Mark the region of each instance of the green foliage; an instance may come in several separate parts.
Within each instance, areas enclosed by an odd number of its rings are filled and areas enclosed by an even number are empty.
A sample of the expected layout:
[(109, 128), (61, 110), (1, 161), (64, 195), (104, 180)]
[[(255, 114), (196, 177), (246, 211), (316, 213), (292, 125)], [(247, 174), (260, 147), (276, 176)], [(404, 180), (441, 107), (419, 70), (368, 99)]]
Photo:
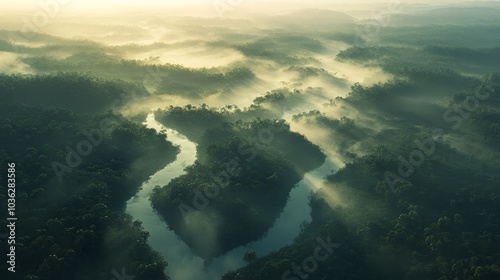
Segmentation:
[[(357, 117), (334, 119), (316, 110), (294, 116), (294, 121), (327, 130), (336, 142), (334, 147), (342, 146), (348, 151), (361, 142), (369, 147), (354, 150), (360, 154), (350, 158), (342, 169), (328, 177), (323, 190), (315, 193), (311, 199), (312, 222), (304, 226), (293, 244), (267, 256), (259, 258), (246, 267), (226, 274), (222, 279), (278, 279), (295, 264), (299, 264), (316, 245), (315, 237), (329, 235), (342, 246), (313, 272), (308, 275), (308, 279), (494, 279), (500, 277), (500, 271), (498, 266), (500, 221), (497, 214), (500, 195), (498, 188), (498, 123), (500, 119), (498, 87), (486, 86), (498, 80), (498, 74), (491, 74), (481, 86), (471, 79), (467, 88), (458, 94), (452, 90), (454, 82), (467, 80), (455, 72), (437, 68), (426, 71), (397, 72), (407, 77), (407, 81), (397, 79), (368, 87), (356, 83), (347, 97), (337, 99), (323, 110), (342, 110)], [(408, 178), (395, 183), (395, 192), (391, 191), (384, 175), (388, 170), (397, 174), (402, 158), (406, 159), (420, 147), (413, 141), (431, 141), (434, 148)], [(460, 129), (451, 129), (452, 124), (443, 119), (443, 113), (449, 110), (465, 109), (464, 101), (472, 103), (475, 97), (479, 104), (461, 116)], [(355, 205), (344, 207), (333, 207), (329, 196), (324, 194), (337, 194)], [(383, 115), (383, 130), (367, 129), (366, 118), (371, 120)], [(429, 92), (448, 88), (447, 92), (431, 98)], [(444, 135), (432, 137), (432, 130), (442, 127)], [(475, 144), (464, 148), (454, 137)], [(448, 102), (449, 106), (435, 105), (436, 102)], [(419, 98), (427, 101), (418, 104)], [(422, 85), (416, 81), (428, 81)]]
[(149, 64), (147, 59), (143, 61), (135, 60), (127, 60), (115, 55), (111, 55), (101, 52), (80, 52), (63, 59), (59, 59), (48, 56), (28, 56), (20, 60), (41, 73), (55, 73), (61, 71), (69, 72), (88, 73), (97, 76), (110, 79), (120, 79), (135, 83), (140, 83), (152, 87), (158, 94), (166, 94), (179, 95), (192, 98), (198, 98), (226, 91), (233, 87), (240, 86), (251, 81), (255, 78), (255, 74), (249, 69), (244, 67), (236, 67), (223, 72), (214, 68), (188, 68), (180, 65), (168, 64)]
[(22, 103), (29, 106), (33, 106), (42, 108), (51, 106), (61, 108), (69, 109), (77, 112), (96, 113), (101, 113), (110, 109), (114, 102), (119, 104), (129, 99), (132, 94), (144, 95), (146, 92), (144, 88), (117, 80), (105, 80), (96, 78), (89, 76), (83, 76), (72, 73), (57, 73), (59, 74), (44, 76), (0, 75), (0, 97), (4, 104), (9, 103)]
[[(167, 118), (173, 114), (182, 113), (185, 117), (181, 118), (187, 125), (194, 120), (199, 120), (197, 129), (205, 132), (201, 135), (197, 134), (198, 159), (195, 164), (186, 168), (187, 173), (172, 180), (167, 186), (155, 188), (152, 198), (153, 205), (182, 240), (186, 242), (197, 254), (206, 259), (211, 259), (241, 245), (260, 238), (273, 224), (276, 218), (285, 206), (290, 191), (304, 173), (321, 165), (325, 157), (318, 148), (301, 135), (291, 132), (289, 127), (284, 121), (259, 119), (249, 122), (221, 123), (221, 119), (233, 113), (216, 112), (205, 108), (195, 109), (191, 108), (172, 108), (159, 114)], [(206, 231), (215, 232), (215, 236), (200, 236), (196, 230), (203, 225)], [(159, 121), (166, 120), (160, 116)]]
[(235, 46), (233, 47), (249, 57), (260, 58), (272, 60), (280, 64), (291, 65), (303, 64), (313, 60), (309, 55), (303, 55), (311, 52), (318, 53), (325, 51), (324, 47), (319, 40), (309, 38), (304, 36), (300, 36), (285, 34), (276, 34), (271, 36), (262, 38), (254, 41)]
[(243, 258), (244, 261), (250, 264), (250, 263), (254, 262), (257, 258), (257, 255), (255, 251), (248, 251), (250, 252), (246, 252)]
[[(112, 269), (119, 271), (125, 266), (128, 273), (139, 279), (164, 279), (163, 271), (167, 264), (157, 253), (152, 251), (147, 242), (148, 235), (138, 222), (133, 222), (130, 216), (124, 213), (125, 202), (135, 193), (142, 182), (151, 174), (174, 159), (178, 149), (154, 131), (112, 114), (84, 114), (80, 112), (94, 112), (99, 108), (105, 108), (110, 97), (117, 96), (125, 85), (69, 75), (37, 77), (2, 76), (2, 95), (11, 97), (0, 102), (0, 166), (7, 166), (7, 162), (14, 162), (16, 166), (17, 189), (16, 198), (17, 207), (16, 214), (20, 221), (17, 225), (17, 257), (21, 268), (15, 272), (20, 279), (110, 279)], [(78, 112), (55, 107), (43, 108), (43, 104), (33, 107), (18, 102), (24, 102), (35, 93), (35, 85), (48, 97), (66, 94), (60, 90), (75, 88), (77, 98), (93, 100), (92, 107), (87, 108), (83, 105)], [(86, 133), (101, 129), (103, 136), (102, 141), (92, 146), (92, 150), (79, 165), (64, 173), (60, 182), (53, 168), (54, 161), (66, 165), (67, 147), (76, 149), (78, 144), (88, 140)], [(6, 201), (6, 186), (2, 183), (0, 187), (0, 200)], [(102, 120), (108, 120), (112, 129), (102, 131)], [(66, 101), (53, 104), (68, 107), (72, 106)], [(0, 182), (6, 182), (5, 174), (0, 174)], [(6, 272), (6, 263), (1, 263), (0, 268)]]
[(406, 24), (402, 26), (386, 26), (376, 39), (379, 44), (390, 45), (404, 45), (412, 47), (422, 47), (428, 45), (450, 46), (454, 47), (458, 46), (470, 48), (487, 48), (498, 47), (500, 43), (500, 38), (490, 35), (500, 32), (500, 26), (497, 24), (487, 24), (483, 25), (479, 24), (467, 25), (463, 25), (463, 20), (470, 17), (470, 11), (467, 17), (460, 17), (460, 20), (454, 24), (446, 24), (442, 25), (436, 24), (429, 24), (429, 22), (433, 22), (442, 16), (435, 17), (421, 25), (410, 26)]

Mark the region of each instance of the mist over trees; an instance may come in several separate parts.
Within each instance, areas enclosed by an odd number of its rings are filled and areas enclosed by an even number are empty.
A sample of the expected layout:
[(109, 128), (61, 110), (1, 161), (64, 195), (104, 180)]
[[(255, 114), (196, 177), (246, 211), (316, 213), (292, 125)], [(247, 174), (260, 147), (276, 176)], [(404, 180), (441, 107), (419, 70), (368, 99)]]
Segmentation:
[[(72, 75), (27, 77), (13, 76), (1, 76), (2, 97), (0, 105), (1, 126), (0, 145), (0, 162), (3, 167), (9, 162), (15, 162), (17, 169), (18, 186), (16, 195), (18, 208), (17, 217), (23, 223), (18, 223), (17, 256), (23, 260), (16, 273), (23, 279), (52, 279), (66, 277), (74, 279), (108, 278), (107, 271), (126, 266), (139, 278), (148, 279), (152, 277), (163, 278), (163, 270), (168, 263), (146, 244), (148, 233), (143, 230), (140, 222), (134, 221), (122, 210), (127, 199), (135, 193), (143, 180), (147, 179), (149, 173), (174, 160), (178, 149), (155, 132), (115, 114), (102, 112), (102, 108), (110, 105), (111, 97), (125, 93), (126, 84), (103, 81)], [(93, 141), (90, 150), (79, 150), (83, 141)], [(5, 187), (2, 183), (1, 200), (7, 199)], [(80, 106), (70, 110), (75, 104), (81, 97)], [(1, 263), (2, 270), (7, 271), (7, 263)], [(7, 180), (5, 174), (0, 174), (1, 181)], [(63, 89), (76, 89), (73, 93)], [(102, 121), (107, 121), (103, 131)]]
[[(235, 5), (223, 15), (190, 16), (157, 8), (88, 17), (70, 14), (52, 17), (44, 28), (33, 23), (29, 32), (20, 20), (25, 16), (5, 11), (0, 20), (0, 166), (16, 163), (16, 280), (76, 279), (183, 279), (187, 280), (324, 279), (460, 279), (483, 280), (500, 279), (499, 159), (500, 153), (500, 73), (499, 4), (495, 2), (462, 2), (443, 6), (420, 3), (389, 5), (382, 3), (327, 5), (315, 9), (266, 5), (266, 11)], [(160, 226), (175, 237), (154, 237), (155, 229), (127, 212), (127, 204), (156, 171), (179, 165), (176, 177), (160, 182), (144, 199)], [(178, 158), (183, 150), (174, 140), (193, 142), (193, 164)], [(0, 202), (9, 200), (7, 172), (0, 172)], [(291, 193), (303, 186), (304, 205), (292, 204), (296, 209), (286, 212), (294, 198)], [(162, 127), (149, 130), (143, 121), (151, 112)], [(13, 279), (7, 262), (0, 263), (1, 279)], [(156, 245), (163, 242), (180, 256), (169, 257)], [(11, 252), (10, 245), (0, 232), (1, 252)], [(301, 214), (305, 219), (296, 230), (289, 222)], [(267, 251), (251, 245), (264, 240)], [(8, 222), (2, 218), (0, 225), (5, 229)]]
[[(197, 161), (186, 169), (186, 174), (174, 179), (166, 186), (156, 188), (152, 196), (152, 204), (164, 218), (169, 226), (199, 255), (208, 261), (236, 247), (260, 238), (272, 225), (286, 204), (289, 193), (304, 173), (320, 166), (324, 160), (324, 156), (317, 146), (313, 145), (303, 136), (290, 131), (289, 126), (282, 120), (255, 120), (251, 122), (221, 122), (226, 116), (239, 113), (220, 113), (204, 108), (189, 108), (173, 108), (158, 112), (160, 120), (167, 124), (172, 111), (176, 113), (182, 110), (186, 124), (195, 119), (204, 120), (197, 123), (197, 128), (179, 125), (179, 132), (186, 130), (186, 135), (191, 135), (197, 142)], [(198, 235), (199, 226), (193, 223), (203, 223), (207, 234), (203, 236)], [(191, 130), (203, 131), (202, 135), (190, 133)]]

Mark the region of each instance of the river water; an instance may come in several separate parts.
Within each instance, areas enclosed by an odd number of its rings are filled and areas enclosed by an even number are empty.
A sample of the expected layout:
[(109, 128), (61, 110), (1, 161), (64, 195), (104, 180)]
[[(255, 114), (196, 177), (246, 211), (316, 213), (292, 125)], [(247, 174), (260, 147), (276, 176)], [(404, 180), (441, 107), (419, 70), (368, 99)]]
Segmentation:
[(338, 167), (327, 159), (323, 165), (313, 171), (306, 173), (304, 177), (291, 192), (287, 205), (273, 226), (262, 239), (236, 248), (220, 257), (215, 259), (208, 265), (204, 265), (204, 260), (194, 255), (190, 248), (178, 238), (151, 206), (150, 197), (154, 186), (158, 185), (162, 186), (167, 184), (173, 179), (185, 173), (184, 168), (194, 163), (196, 159), (196, 144), (190, 141), (183, 135), (174, 130), (166, 128), (156, 121), (153, 113), (149, 113), (144, 123), (148, 128), (152, 128), (159, 132), (165, 132), (169, 141), (180, 147), (180, 152), (177, 156), (176, 160), (151, 176), (149, 180), (143, 183), (139, 192), (127, 202), (126, 210), (134, 219), (141, 221), (144, 229), (150, 233), (149, 242), (150, 246), (161, 254), (169, 263), (166, 273), (174, 280), (219, 280), (221, 276), (227, 272), (244, 266), (243, 255), (248, 251), (256, 251), (258, 256), (263, 256), (284, 246), (291, 244), (300, 231), (300, 224), (305, 221), (310, 221), (309, 195), (320, 188), (324, 177)]

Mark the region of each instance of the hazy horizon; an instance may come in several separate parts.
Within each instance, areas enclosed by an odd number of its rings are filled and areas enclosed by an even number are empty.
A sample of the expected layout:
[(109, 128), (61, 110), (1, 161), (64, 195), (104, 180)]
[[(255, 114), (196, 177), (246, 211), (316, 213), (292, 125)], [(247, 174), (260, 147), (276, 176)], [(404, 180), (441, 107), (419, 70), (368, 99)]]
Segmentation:
[[(96, 0), (85, 1), (65, 0), (57, 3), (64, 8), (64, 13), (108, 13), (128, 11), (133, 8), (135, 12), (142, 11), (148, 11), (161, 12), (162, 9), (166, 9), (178, 8), (187, 14), (194, 13), (188, 9), (195, 9), (195, 14), (200, 15), (205, 11), (207, 17), (218, 15), (212, 14), (215, 6), (220, 5), (226, 5), (235, 7), (237, 6), (248, 9), (253, 12), (259, 11), (264, 13), (268, 12), (277, 13), (287, 11), (291, 9), (299, 9), (308, 8), (342, 10), (354, 8), (366, 8), (386, 5), (409, 4), (423, 4), (431, 6), (450, 5), (475, 4), (500, 3), (498, 0), (485, 1), (477, 0), (462, 0), (458, 1), (448, 0), (433, 1), (429, 0), (414, 1), (408, 0), (384, 1), (351, 0), (349, 1), (336, 0), (298, 1), (276, 0), (269, 1), (259, 0), (191, 0), (163, 1), (159, 0), (132, 1), (106, 0), (102, 1)], [(0, 4), (17, 12), (27, 11), (33, 11), (37, 9), (42, 5), (47, 5), (53, 3), (57, 0), (36, 1), (38, 0), (31, 0), (27, 1), (11, 2)], [(0, 14), (9, 14), (9, 10), (3, 9)]]
[(195, 1), (42, 0), (36, 1), (1, 2), (0, 19), (0, 167), (0, 201), (12, 219), (0, 219), (0, 243), (5, 261), (0, 262), (0, 279), (49, 280), (61, 279), (84, 280), (257, 280), (282, 279), (403, 280), (436, 279), (485, 280), (500, 279), (500, 206), (500, 90), (500, 1), (347, 1), (225, 0)]

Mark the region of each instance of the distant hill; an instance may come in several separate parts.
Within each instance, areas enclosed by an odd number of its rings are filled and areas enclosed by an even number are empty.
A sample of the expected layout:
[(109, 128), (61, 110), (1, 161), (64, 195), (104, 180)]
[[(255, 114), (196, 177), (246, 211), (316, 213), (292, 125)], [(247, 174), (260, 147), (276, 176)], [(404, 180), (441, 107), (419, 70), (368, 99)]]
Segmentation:
[[(491, 7), (457, 7), (449, 6), (441, 8), (438, 8), (427, 11), (422, 11), (411, 14), (403, 14), (393, 15), (391, 24), (400, 25), (417, 25), (440, 24), (456, 24), (460, 25), (481, 24), (492, 24), (497, 25), (500, 13), (500, 7), (496, 4), (495, 8)], [(414, 11), (408, 10), (403, 10), (403, 12), (409, 13)]]
[(291, 27), (296, 30), (316, 28), (324, 28), (326, 27), (350, 25), (354, 24), (354, 18), (342, 12), (328, 10), (314, 9), (304, 9), (278, 16), (271, 16), (263, 18), (263, 23), (267, 25), (278, 25), (278, 27)]
[(299, 10), (285, 15), (283, 16), (289, 17), (306, 19), (313, 20), (319, 22), (319, 21), (326, 22), (338, 22), (349, 23), (353, 22), (354, 18), (342, 12), (328, 10), (316, 9), (305, 9)]

